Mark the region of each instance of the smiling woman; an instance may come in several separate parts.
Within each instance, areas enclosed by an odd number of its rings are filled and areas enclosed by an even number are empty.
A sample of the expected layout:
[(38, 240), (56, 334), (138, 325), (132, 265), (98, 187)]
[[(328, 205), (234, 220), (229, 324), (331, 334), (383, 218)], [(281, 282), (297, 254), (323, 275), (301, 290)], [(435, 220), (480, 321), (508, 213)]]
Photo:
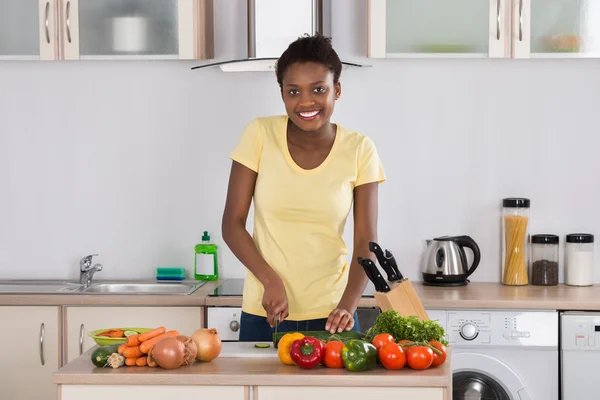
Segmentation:
[[(250, 122), (243, 131), (238, 144), (231, 154), (232, 164), (227, 197), (222, 224), (223, 239), (248, 271), (244, 284), (240, 333), (240, 341), (269, 341), (275, 328), (280, 332), (327, 330), (331, 332), (359, 329), (356, 313), (358, 302), (367, 284), (367, 278), (356, 260), (360, 257), (370, 257), (369, 242), (377, 242), (378, 184), (386, 179), (375, 145), (369, 137), (330, 121), (336, 102), (341, 96), (341, 62), (327, 37), (318, 35), (301, 37), (290, 45), (277, 62), (276, 73), (287, 115), (260, 117)], [(348, 250), (343, 238), (346, 220), (353, 207), (354, 223), (353, 255), (349, 266), (346, 260)], [(251, 202), (254, 201), (254, 231), (252, 236), (245, 228)]]

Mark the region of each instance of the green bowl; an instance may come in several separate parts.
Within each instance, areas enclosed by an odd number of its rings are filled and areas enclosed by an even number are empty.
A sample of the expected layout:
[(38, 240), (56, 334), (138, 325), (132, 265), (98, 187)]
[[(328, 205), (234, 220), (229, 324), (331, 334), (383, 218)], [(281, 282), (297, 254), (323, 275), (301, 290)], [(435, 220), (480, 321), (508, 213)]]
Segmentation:
[(102, 336), (96, 336), (101, 333), (109, 330), (122, 329), (126, 331), (134, 331), (138, 333), (146, 332), (152, 330), (152, 328), (138, 328), (120, 327), (118, 328), (108, 328), (91, 331), (88, 334), (98, 345), (103, 346), (121, 343), (125, 343), (126, 337), (120, 338), (113, 338)]

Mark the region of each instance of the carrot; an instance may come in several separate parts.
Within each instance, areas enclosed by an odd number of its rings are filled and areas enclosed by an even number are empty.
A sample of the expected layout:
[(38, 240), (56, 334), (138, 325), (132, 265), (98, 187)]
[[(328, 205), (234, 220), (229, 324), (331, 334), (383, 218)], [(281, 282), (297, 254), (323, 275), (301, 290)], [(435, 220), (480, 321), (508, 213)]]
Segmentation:
[(161, 326), (150, 331), (142, 333), (138, 335), (137, 334), (139, 342), (143, 342), (160, 335), (165, 333), (167, 329), (163, 326)]
[(142, 367), (142, 366), (146, 366), (148, 364), (147, 359), (149, 357), (145, 356), (143, 356), (136, 359), (136, 365)]
[(134, 358), (126, 358), (125, 361), (125, 365), (130, 366), (136, 366), (137, 357), (132, 357)]
[(124, 330), (116, 330), (110, 333), (109, 332), (109, 337), (116, 338), (120, 338), (124, 337)]
[(141, 351), (139, 346), (135, 346), (137, 347), (126, 347), (123, 351), (123, 356), (127, 358), (135, 358), (140, 357), (144, 354)]
[(119, 354), (123, 354), (123, 352), (126, 347), (126, 345), (124, 344), (120, 345), (118, 348), (118, 352)]
[(142, 343), (139, 340), (139, 334), (137, 335), (133, 335), (126, 338), (125, 346), (132, 347), (138, 346)]
[(140, 345), (139, 348), (140, 349), (142, 353), (146, 354), (152, 349), (154, 345), (164, 338), (178, 336), (179, 332), (175, 330), (171, 330), (162, 334), (151, 339), (147, 340)]

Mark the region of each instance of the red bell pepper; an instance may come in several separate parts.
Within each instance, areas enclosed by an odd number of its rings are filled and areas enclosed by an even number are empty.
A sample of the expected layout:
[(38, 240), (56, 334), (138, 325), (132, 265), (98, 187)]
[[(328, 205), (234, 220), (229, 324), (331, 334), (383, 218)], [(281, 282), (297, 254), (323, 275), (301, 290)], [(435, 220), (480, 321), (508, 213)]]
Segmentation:
[(290, 356), (294, 363), (302, 368), (307, 369), (313, 368), (321, 363), (324, 354), (322, 342), (318, 339), (310, 336), (303, 337), (305, 338), (295, 340), (292, 344), (290, 350)]

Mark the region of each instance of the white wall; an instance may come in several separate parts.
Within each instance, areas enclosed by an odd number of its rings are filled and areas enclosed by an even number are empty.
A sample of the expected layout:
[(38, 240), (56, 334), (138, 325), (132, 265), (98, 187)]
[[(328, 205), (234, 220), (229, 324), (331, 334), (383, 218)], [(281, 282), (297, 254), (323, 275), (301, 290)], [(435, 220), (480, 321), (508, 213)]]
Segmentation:
[[(95, 252), (105, 268), (96, 278), (152, 278), (156, 266), (193, 266), (193, 246), (207, 229), (222, 247), (223, 276), (242, 277), (245, 271), (225, 247), (219, 233), (230, 163), (228, 156), (244, 125), (255, 116), (284, 112), (273, 73), (224, 73), (214, 68), (191, 71), (194, 62), (0, 62), (0, 278), (77, 278), (79, 258)], [(500, 224), (501, 198), (508, 196), (529, 196), (532, 200), (532, 231), (563, 235), (574, 230), (600, 234), (600, 186), (596, 177), (600, 167), (599, 146), (600, 60), (365, 60), (363, 1), (354, 0), (350, 6), (339, 7), (333, 28), (335, 46), (346, 60), (371, 62), (374, 68), (346, 69), (342, 77), (343, 91), (334, 116), (337, 122), (370, 135), (376, 141), (389, 179), (381, 186), (379, 232), (381, 244), (394, 251), (406, 276), (419, 279), (419, 259), (426, 239), (441, 235), (470, 234), (482, 248), (482, 263), (471, 281), (499, 281), (500, 272)], [(234, 1), (217, 2), (217, 59), (245, 56), (245, 0), (235, 0), (239, 7), (231, 14), (224, 9)], [(351, 223), (345, 236), (351, 240)]]

